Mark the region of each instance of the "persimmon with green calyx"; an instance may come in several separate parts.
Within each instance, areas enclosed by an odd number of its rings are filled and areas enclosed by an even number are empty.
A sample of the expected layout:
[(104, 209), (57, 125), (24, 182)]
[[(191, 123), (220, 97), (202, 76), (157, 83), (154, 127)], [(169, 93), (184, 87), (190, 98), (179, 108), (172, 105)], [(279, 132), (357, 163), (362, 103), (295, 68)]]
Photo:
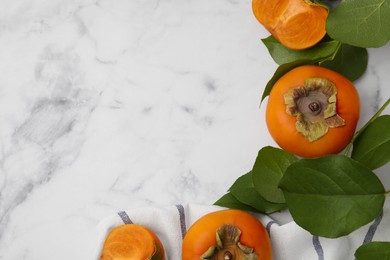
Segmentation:
[(182, 248), (182, 260), (189, 260), (210, 259), (215, 260), (255, 260), (272, 260), (272, 249), (270, 240), (267, 231), (259, 220), (251, 214), (241, 210), (230, 209), (212, 212), (205, 215), (196, 221), (189, 229), (184, 238)]
[(269, 132), (278, 145), (283, 149), (298, 156), (312, 158), (341, 152), (348, 144), (354, 135), (360, 114), (360, 99), (357, 91), (352, 82), (340, 74), (331, 70), (319, 66), (305, 65), (293, 69), (281, 77), (274, 85), (270, 93), (266, 110), (266, 121)]
[(310, 0), (252, 0), (252, 8), (254, 15), (259, 22), (277, 39), (286, 47), (291, 49), (298, 50), (306, 49), (313, 46), (321, 40), (326, 35), (326, 22), (328, 15), (328, 9), (322, 5), (316, 4)]
[(104, 243), (100, 260), (165, 260), (165, 254), (163, 246), (156, 234), (148, 228), (144, 226), (136, 224), (126, 224), (117, 227), (110, 231), (110, 232), (106, 238)]

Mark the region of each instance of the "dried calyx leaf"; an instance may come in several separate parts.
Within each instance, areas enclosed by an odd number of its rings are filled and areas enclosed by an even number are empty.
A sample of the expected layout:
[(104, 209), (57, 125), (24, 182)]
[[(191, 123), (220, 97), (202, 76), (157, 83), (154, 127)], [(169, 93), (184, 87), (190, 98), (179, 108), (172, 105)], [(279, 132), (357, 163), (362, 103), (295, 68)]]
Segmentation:
[(337, 89), (335, 85), (330, 80), (323, 78), (308, 78), (305, 81), (303, 86), (299, 86), (292, 88), (286, 93), (284, 95), (284, 99), (286, 106), (286, 111), (288, 114), (296, 117), (296, 129), (299, 132), (311, 142), (317, 140), (326, 134), (329, 128), (339, 127), (345, 125), (345, 121), (337, 113), (336, 99)]
[(235, 226), (229, 225), (224, 225), (217, 229), (216, 236), (217, 246), (212, 246), (203, 254), (201, 259), (208, 260), (231, 260), (235, 259), (252, 260), (257, 260), (257, 254), (253, 250), (253, 249), (241, 244), (239, 241), (240, 240), (241, 232), (239, 228)]
[(305, 0), (306, 3), (310, 5), (317, 6), (321, 6), (327, 9), (329, 8), (327, 5), (318, 0)]
[(155, 244), (155, 251), (153, 255), (149, 258), (147, 259), (154, 260), (159, 260), (164, 259), (164, 253), (161, 247), (156, 243)]

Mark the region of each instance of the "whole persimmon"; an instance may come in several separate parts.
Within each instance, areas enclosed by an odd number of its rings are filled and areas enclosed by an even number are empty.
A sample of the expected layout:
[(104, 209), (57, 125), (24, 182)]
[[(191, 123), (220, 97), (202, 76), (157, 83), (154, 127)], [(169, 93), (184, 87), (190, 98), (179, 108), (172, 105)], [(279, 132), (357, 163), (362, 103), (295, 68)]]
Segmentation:
[(317, 4), (310, 0), (252, 0), (252, 9), (255, 17), (272, 35), (282, 43), (285, 47), (296, 50), (306, 49), (313, 46), (321, 40), (326, 35), (326, 22), (328, 14), (328, 11), (326, 7)]
[(259, 220), (251, 214), (244, 211), (232, 209), (226, 209), (213, 212), (205, 215), (196, 221), (190, 228), (184, 238), (182, 248), (182, 260), (188, 260), (211, 259), (221, 260), (246, 259), (268, 260), (272, 260), (272, 249), (270, 240), (267, 231)]
[(165, 255), (163, 245), (155, 233), (148, 228), (144, 226), (136, 224), (125, 224), (112, 229), (105, 240), (100, 260), (145, 260), (149, 259), (158, 260), (165, 260)]
[(357, 91), (352, 82), (337, 72), (319, 66), (309, 65), (305, 65), (293, 69), (281, 77), (274, 85), (270, 93), (266, 110), (266, 121), (269, 132), (278, 145), (283, 149), (298, 156), (310, 158), (339, 153), (348, 145), (354, 135), (359, 118), (360, 112), (360, 99)]

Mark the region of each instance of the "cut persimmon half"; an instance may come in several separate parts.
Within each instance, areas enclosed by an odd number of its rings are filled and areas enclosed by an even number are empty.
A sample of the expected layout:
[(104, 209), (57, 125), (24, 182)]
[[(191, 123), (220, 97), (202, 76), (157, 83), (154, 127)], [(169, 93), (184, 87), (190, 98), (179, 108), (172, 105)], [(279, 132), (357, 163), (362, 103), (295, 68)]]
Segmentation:
[(254, 15), (259, 22), (277, 39), (286, 47), (291, 49), (298, 50), (306, 49), (313, 46), (321, 40), (326, 35), (326, 21), (328, 14), (328, 9), (321, 5), (315, 4), (309, 0), (252, 0), (252, 8)]
[(149, 260), (164, 260), (164, 249), (160, 240), (151, 230), (144, 226), (135, 224), (126, 224), (117, 227), (110, 231), (104, 243), (102, 253), (100, 260), (138, 260), (142, 259)]

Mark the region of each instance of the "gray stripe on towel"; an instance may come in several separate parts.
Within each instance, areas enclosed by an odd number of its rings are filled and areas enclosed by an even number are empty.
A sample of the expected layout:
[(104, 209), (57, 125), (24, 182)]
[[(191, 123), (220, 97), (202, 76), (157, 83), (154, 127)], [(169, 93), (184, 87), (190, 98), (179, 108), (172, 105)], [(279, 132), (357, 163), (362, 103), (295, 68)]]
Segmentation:
[(375, 220), (371, 225), (368, 230), (363, 242), (363, 244), (365, 244), (369, 242), (371, 242), (380, 223), (383, 217), (383, 209)]
[(186, 234), (187, 229), (186, 227), (185, 216), (185, 212), (184, 208), (181, 204), (177, 204), (179, 205), (176, 205), (176, 207), (178, 211), (180, 220), (181, 233), (183, 240)]
[(273, 221), (268, 222), (266, 226), (266, 230), (270, 238), (271, 238), (271, 231), (270, 233), (271, 229), (271, 226), (276, 223), (276, 222), (272, 220)]
[(133, 224), (133, 223), (126, 212), (125, 211), (122, 211), (118, 212), (119, 217), (121, 218), (125, 225), (126, 224)]
[(318, 236), (313, 236), (312, 241), (314, 248), (318, 256), (318, 260), (324, 260), (324, 252)]

